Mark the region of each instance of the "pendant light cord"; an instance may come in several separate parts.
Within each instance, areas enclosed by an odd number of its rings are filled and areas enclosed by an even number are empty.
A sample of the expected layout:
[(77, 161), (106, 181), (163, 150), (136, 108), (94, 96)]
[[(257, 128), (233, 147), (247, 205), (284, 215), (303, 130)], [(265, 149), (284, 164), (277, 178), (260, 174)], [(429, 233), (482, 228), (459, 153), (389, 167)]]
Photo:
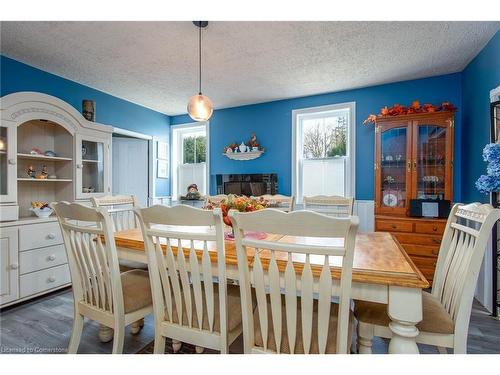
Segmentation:
[(201, 54), (202, 42), (201, 37), (202, 39), (202, 28), (203, 27), (199, 26), (199, 95), (202, 95), (202, 89), (201, 91), (202, 83), (202, 58)]

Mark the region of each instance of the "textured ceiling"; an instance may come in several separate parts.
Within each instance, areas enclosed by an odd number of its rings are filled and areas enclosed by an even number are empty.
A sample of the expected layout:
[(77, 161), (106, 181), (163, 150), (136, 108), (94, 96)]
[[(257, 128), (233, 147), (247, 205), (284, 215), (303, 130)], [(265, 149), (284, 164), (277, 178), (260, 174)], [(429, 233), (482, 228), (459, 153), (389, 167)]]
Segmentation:
[[(221, 108), (368, 86), (461, 71), (499, 29), (500, 22), (210, 22), (203, 35), (203, 92), (211, 98), (215, 108)], [(25, 63), (170, 115), (185, 113), (188, 98), (197, 92), (197, 31), (191, 22), (1, 22), (1, 53)]]

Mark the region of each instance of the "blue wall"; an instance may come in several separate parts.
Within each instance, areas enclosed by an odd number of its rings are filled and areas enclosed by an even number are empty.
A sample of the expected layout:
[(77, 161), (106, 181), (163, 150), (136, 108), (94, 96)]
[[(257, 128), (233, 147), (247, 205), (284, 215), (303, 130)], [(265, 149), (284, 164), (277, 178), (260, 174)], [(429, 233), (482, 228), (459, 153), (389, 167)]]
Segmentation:
[[(45, 93), (59, 98), (74, 106), (80, 113), (82, 99), (90, 99), (96, 101), (96, 122), (135, 131), (154, 136), (165, 141), (169, 139), (170, 118), (166, 115), (113, 96), (75, 82), (46, 72), (1, 55), (0, 60), (0, 96), (22, 91), (35, 91)], [(169, 195), (170, 189), (169, 179), (156, 179), (156, 192), (158, 196)]]
[[(265, 103), (218, 110), (214, 111), (213, 116), (210, 120), (210, 159), (211, 193), (215, 192), (214, 176), (218, 174), (237, 173), (277, 173), (279, 180), (279, 191), (283, 194), (291, 194), (292, 120), (292, 110), (297, 109), (352, 101), (356, 102), (356, 199), (374, 199), (374, 193), (374, 129), (373, 125), (365, 126), (361, 123), (370, 113), (378, 113), (381, 107), (396, 103), (407, 105), (417, 98), (422, 103), (438, 104), (444, 101), (449, 101), (459, 108), (455, 122), (455, 150), (461, 150), (461, 74), (448, 75), (376, 86), (366, 88)], [(255, 132), (261, 145), (266, 148), (266, 153), (258, 159), (243, 162), (231, 160), (222, 155), (224, 146), (234, 141), (248, 140), (251, 132)], [(461, 200), (461, 152), (455, 152), (454, 200)], [(171, 117), (171, 125), (193, 122), (187, 115)]]
[(479, 193), (475, 187), (475, 182), (480, 175), (486, 173), (486, 164), (482, 159), (482, 150), (485, 145), (490, 142), (490, 100), (489, 95), (490, 91), (500, 85), (500, 32), (497, 32), (486, 46), (465, 69), (462, 74), (463, 109), (462, 116), (464, 141), (462, 146), (463, 160), (463, 178), (462, 183), (463, 201), (467, 202), (476, 201), (488, 202), (490, 196)]

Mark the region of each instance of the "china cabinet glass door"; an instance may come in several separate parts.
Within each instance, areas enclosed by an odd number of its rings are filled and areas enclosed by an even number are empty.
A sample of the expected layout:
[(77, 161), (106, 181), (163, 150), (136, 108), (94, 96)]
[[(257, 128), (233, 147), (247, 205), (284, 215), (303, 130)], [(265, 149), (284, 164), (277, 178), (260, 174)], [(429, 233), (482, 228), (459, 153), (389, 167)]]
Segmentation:
[(413, 197), (417, 199), (452, 199), (451, 188), (451, 176), (452, 176), (450, 155), (451, 135), (450, 127), (443, 123), (436, 122), (435, 124), (419, 123), (414, 126), (413, 174), (413, 183), (415, 190)]
[(15, 126), (10, 126), (0, 125), (0, 192), (1, 202), (16, 202), (16, 163), (15, 130), (16, 130)]
[(411, 134), (407, 124), (394, 124), (381, 126), (377, 129), (379, 146), (377, 149), (377, 159), (375, 167), (376, 171), (376, 181), (378, 185), (376, 189), (376, 195), (378, 212), (393, 213), (398, 213), (405, 214), (407, 206), (407, 199), (410, 195), (410, 181), (411, 165), (409, 156), (411, 155), (410, 148), (410, 140)]
[(78, 198), (85, 198), (90, 196), (101, 195), (109, 192), (108, 159), (108, 143), (104, 140), (89, 138), (79, 138), (77, 151), (78, 155), (77, 165), (78, 181), (76, 189)]

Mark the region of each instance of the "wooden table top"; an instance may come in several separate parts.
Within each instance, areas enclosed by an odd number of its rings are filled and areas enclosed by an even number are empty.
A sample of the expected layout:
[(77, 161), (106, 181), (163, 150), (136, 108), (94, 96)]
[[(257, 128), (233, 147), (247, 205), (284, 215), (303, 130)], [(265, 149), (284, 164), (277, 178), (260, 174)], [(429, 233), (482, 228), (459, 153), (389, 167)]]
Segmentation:
[[(353, 268), (353, 282), (402, 286), (406, 287), (425, 288), (429, 287), (428, 282), (411, 260), (396, 240), (390, 233), (380, 232), (372, 233), (359, 233), (356, 238)], [(116, 232), (115, 237), (116, 246), (138, 251), (144, 251), (144, 243), (140, 229), (136, 228), (128, 230)], [(321, 239), (305, 237), (299, 237), (268, 234), (266, 240), (307, 244), (335, 244), (342, 245), (344, 239), (338, 238), (325, 238)], [(235, 240), (226, 240), (226, 265), (231, 266), (237, 266), (237, 260), (235, 244)], [(311, 267), (314, 275), (319, 277), (324, 258), (320, 256), (310, 256)], [(341, 257), (330, 257), (330, 262), (332, 266), (332, 276), (338, 279), (340, 275), (340, 268), (335, 267), (341, 265)], [(296, 271), (301, 272), (306, 257), (295, 253), (293, 259)], [(286, 264), (286, 253), (276, 253), (279, 271), (284, 271)], [(265, 269), (270, 259), (270, 250), (260, 250), (259, 255)], [(215, 243), (209, 241), (208, 246), (210, 256), (214, 261), (216, 258)], [(190, 246), (190, 241), (182, 241), (182, 246), (187, 256)], [(201, 257), (202, 243), (194, 241), (194, 246), (197, 252)], [(248, 253), (249, 262), (253, 261), (255, 250), (249, 248)], [(177, 240), (172, 243), (173, 253), (177, 251)], [(197, 229), (206, 232), (207, 228)]]

